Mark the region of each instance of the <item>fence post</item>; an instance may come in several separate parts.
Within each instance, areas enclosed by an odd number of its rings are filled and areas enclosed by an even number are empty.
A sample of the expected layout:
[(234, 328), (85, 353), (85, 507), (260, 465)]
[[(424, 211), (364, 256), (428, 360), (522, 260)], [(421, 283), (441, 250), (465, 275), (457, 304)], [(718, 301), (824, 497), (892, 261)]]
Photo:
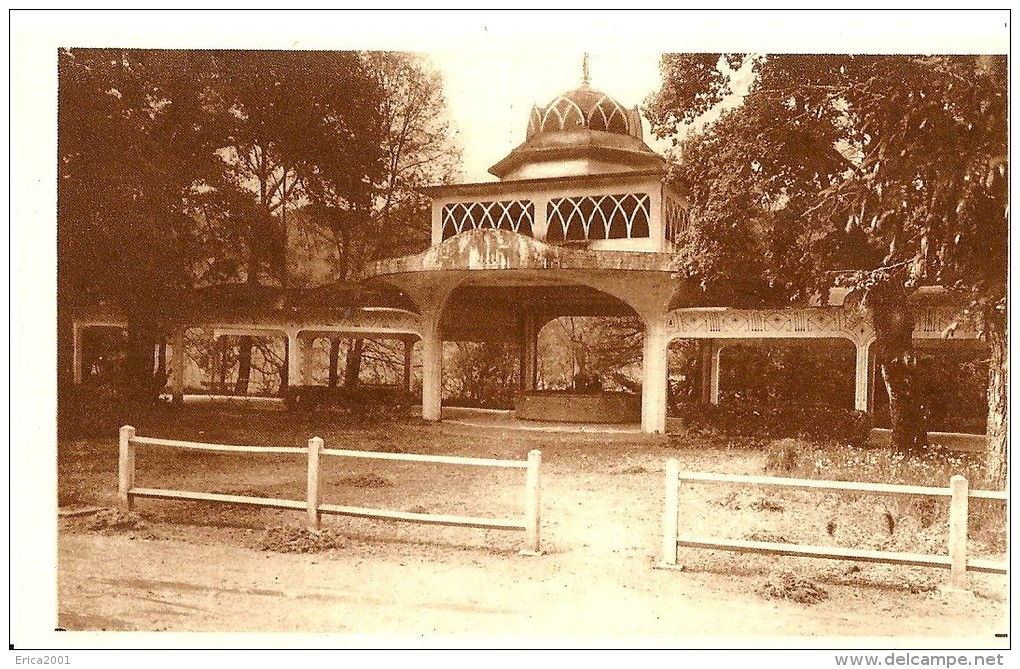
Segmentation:
[(134, 486), (135, 445), (131, 441), (135, 436), (136, 428), (126, 425), (120, 428), (119, 437), (119, 450), (118, 491), (119, 503), (122, 510), (131, 511), (131, 502), (130, 491)]
[(526, 544), (521, 553), (525, 555), (540, 555), (540, 479), (541, 451), (536, 449), (529, 452), (526, 482), (526, 506), (525, 513), (526, 535)]
[(664, 565), (672, 566), (677, 564), (678, 558), (677, 540), (678, 536), (679, 496), (679, 460), (672, 458), (667, 461), (665, 483), (665, 502), (663, 515), (662, 560)]
[(960, 475), (954, 475), (950, 481), (951, 498), (950, 503), (948, 548), (951, 561), (951, 573), (950, 584), (953, 589), (967, 589), (968, 579), (966, 570), (967, 562), (968, 506), (969, 496), (969, 484), (967, 479)]
[(319, 496), (320, 492), (321, 476), (319, 464), (320, 455), (324, 442), (320, 437), (314, 437), (308, 440), (307, 498), (307, 509), (309, 529), (316, 530), (320, 529)]

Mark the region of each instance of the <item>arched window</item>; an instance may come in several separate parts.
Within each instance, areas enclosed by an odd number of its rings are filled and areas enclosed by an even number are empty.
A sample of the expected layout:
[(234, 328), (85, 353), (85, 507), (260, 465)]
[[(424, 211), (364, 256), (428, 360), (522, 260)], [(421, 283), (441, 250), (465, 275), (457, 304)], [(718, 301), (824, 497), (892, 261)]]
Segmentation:
[(583, 196), (553, 199), (547, 204), (547, 241), (554, 242), (580, 240), (647, 238), (649, 233), (650, 196), (645, 193), (633, 193), (595, 196)]
[(502, 201), (451, 203), (444, 206), (442, 212), (443, 232), (442, 236), (444, 240), (468, 230), (483, 229), (500, 229), (509, 230), (522, 235), (532, 236), (532, 229), (534, 218), (534, 203), (526, 200), (516, 200), (512, 201)]

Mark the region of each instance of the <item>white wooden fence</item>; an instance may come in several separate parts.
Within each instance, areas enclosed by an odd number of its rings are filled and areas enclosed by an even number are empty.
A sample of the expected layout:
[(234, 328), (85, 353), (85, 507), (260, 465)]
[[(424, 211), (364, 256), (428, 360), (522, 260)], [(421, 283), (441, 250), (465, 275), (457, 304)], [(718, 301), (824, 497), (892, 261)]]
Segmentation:
[[(526, 535), (522, 554), (535, 555), (540, 554), (540, 483), (541, 451), (530, 450), (527, 460), (505, 460), (464, 457), (327, 449), (319, 436), (309, 439), (307, 448), (223, 445), (142, 437), (137, 436), (133, 427), (125, 426), (120, 429), (119, 456), (119, 498), (122, 509), (131, 510), (133, 498), (152, 498), (207, 501), (306, 511), (309, 528), (319, 529), (322, 514), (330, 514), (375, 519), (488, 529), (524, 531)], [(322, 473), (319, 462), (323, 456), (436, 463), (443, 464), (526, 469), (525, 511), (523, 520), (416, 513), (321, 503)], [(298, 500), (244, 496), (154, 488), (135, 487), (135, 456), (137, 447), (146, 445), (230, 453), (254, 453), (288, 455), (305, 455), (307, 459), (306, 500)]]
[[(946, 568), (951, 569), (950, 586), (962, 589), (967, 587), (967, 571), (1001, 574), (1006, 573), (1008, 563), (967, 558), (968, 499), (973, 498), (1007, 501), (1007, 493), (999, 491), (969, 490), (968, 480), (962, 476), (952, 476), (948, 488), (837, 481), (704, 473), (680, 473), (679, 460), (671, 459), (667, 461), (662, 543), (662, 566), (675, 567), (678, 562), (678, 547), (684, 547), (741, 552)], [(884, 495), (915, 495), (950, 498), (948, 555), (941, 555), (880, 551), (833, 547), (806, 546), (797, 544), (689, 536), (680, 534), (679, 490), (682, 482), (721, 483), (735, 483), (814, 491), (827, 490)]]

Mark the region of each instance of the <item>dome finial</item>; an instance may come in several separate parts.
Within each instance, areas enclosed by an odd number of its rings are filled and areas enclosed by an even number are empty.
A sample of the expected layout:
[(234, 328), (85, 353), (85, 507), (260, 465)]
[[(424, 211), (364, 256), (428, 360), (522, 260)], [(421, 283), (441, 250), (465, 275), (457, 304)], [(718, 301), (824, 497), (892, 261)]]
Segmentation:
[(585, 51), (583, 55), (582, 70), (582, 86), (587, 87), (590, 85), (589, 60), (589, 54)]

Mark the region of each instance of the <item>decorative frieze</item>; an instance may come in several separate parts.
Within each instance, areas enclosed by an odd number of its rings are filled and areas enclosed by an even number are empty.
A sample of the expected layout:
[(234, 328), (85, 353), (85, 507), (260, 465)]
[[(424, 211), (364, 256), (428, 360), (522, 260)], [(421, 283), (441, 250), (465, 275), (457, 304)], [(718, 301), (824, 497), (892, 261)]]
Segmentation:
[[(680, 309), (670, 312), (666, 318), (666, 328), (670, 338), (725, 338), (744, 339), (767, 338), (844, 338), (862, 346), (874, 338), (874, 331), (869, 319), (861, 311), (836, 308), (817, 307), (813, 308), (762, 310), (721, 309)], [(929, 308), (919, 312), (913, 338), (922, 339), (948, 338), (953, 339), (974, 339), (978, 334), (971, 328), (952, 328), (956, 321), (955, 312), (950, 309)]]

